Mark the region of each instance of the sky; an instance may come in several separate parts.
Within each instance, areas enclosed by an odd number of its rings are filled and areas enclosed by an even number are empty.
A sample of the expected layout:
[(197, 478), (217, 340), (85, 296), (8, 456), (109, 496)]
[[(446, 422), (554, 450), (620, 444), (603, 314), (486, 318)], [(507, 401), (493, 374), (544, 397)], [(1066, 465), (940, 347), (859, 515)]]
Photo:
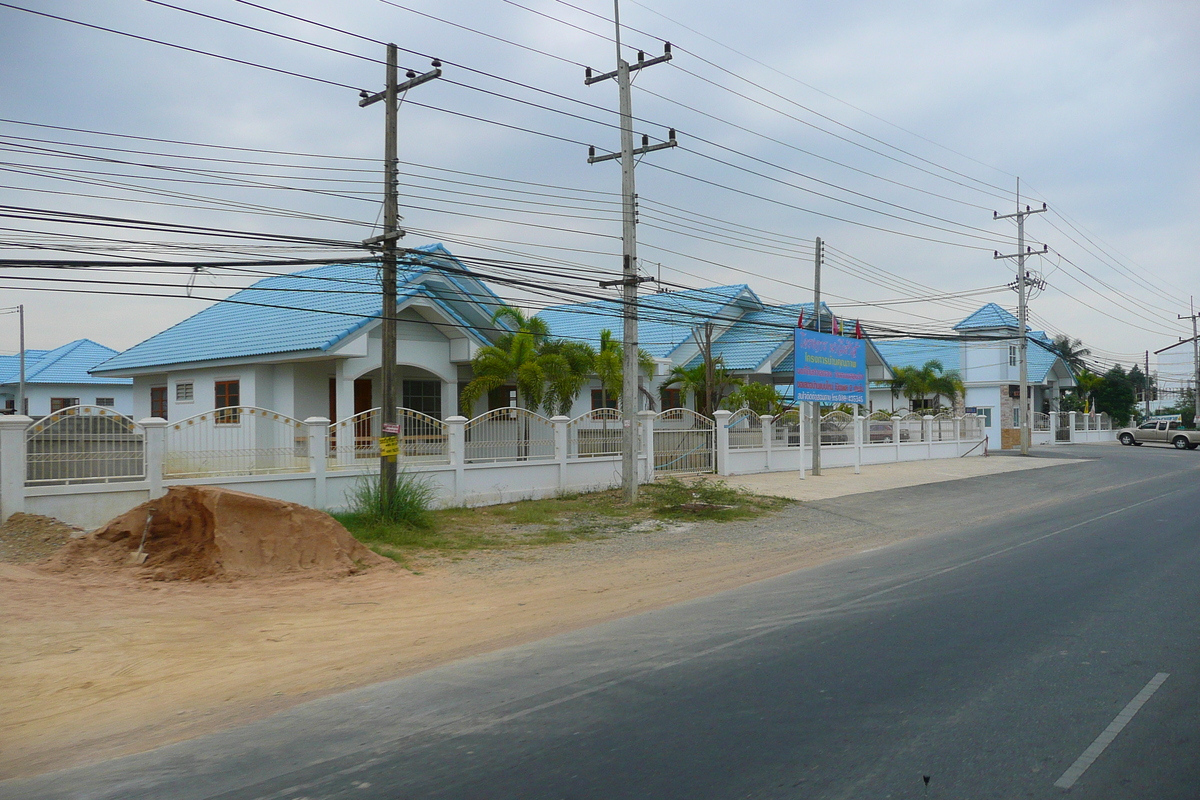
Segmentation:
[[(625, 59), (658, 56), (671, 41), (672, 60), (634, 73), (634, 133), (659, 143), (677, 128), (679, 147), (647, 154), (637, 166), (640, 268), (670, 290), (745, 282), (767, 302), (812, 301), (814, 237), (827, 242), (821, 289), (837, 313), (905, 334), (942, 333), (986, 301), (1015, 309), (1014, 262), (992, 257), (1016, 252), (1016, 226), (992, 216), (1016, 211), (1018, 175), (1022, 201), (1050, 210), (1027, 218), (1027, 244), (1051, 249), (1027, 264), (1046, 284), (1031, 301), (1031, 327), (1082, 339), (1098, 367), (1131, 363), (1192, 333), (1187, 319), (1200, 243), (1200, 7), (1191, 2), (757, 2), (623, 0), (620, 9)], [(269, 272), (290, 272), (295, 266), (221, 267), (223, 261), (359, 257), (355, 244), (379, 231), (383, 108), (357, 106), (359, 90), (381, 90), (385, 41), (398, 44), (401, 68), (424, 72), (439, 57), (444, 76), (410, 91), (399, 110), (400, 203), (407, 247), (441, 241), (505, 297), (529, 309), (615, 294), (597, 284), (620, 270), (619, 165), (586, 163), (589, 144), (602, 153), (618, 149), (616, 83), (584, 84), (584, 67), (614, 69), (613, 4), (591, 0), (345, 0), (341, 2), (205, 0), (18, 0), (0, 7), (0, 206), (5, 205), (0, 258), (117, 261), (124, 265), (59, 270), (0, 265), (0, 306), (26, 306), (28, 347), (47, 349), (84, 336), (118, 349), (131, 346)], [(0, 317), (0, 352), (17, 350), (16, 317)], [(1189, 371), (1186, 361), (1162, 365), (1164, 383)], [(137, 261), (212, 262), (204, 271)]]

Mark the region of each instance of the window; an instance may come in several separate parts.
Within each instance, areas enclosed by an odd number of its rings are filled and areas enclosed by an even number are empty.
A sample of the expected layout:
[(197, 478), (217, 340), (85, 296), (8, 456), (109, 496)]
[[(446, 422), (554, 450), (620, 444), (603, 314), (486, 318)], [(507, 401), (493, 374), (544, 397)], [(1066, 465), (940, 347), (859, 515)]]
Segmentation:
[(239, 381), (235, 380), (215, 382), (215, 406), (216, 410), (215, 419), (216, 424), (236, 424), (241, 420), (237, 408), (240, 404), (240, 392)]
[(979, 407), (975, 409), (977, 415), (983, 418), (984, 427), (990, 428), (992, 425), (992, 415), (993, 407)]
[(1012, 410), (1013, 412), (1013, 426), (1011, 427), (1018, 428), (1021, 426), (1020, 417), (1020, 406), (1013, 406)]
[(176, 383), (176, 402), (192, 402), (194, 399), (194, 384), (190, 382), (180, 382)]
[(1149, 422), (1143, 424), (1138, 427), (1139, 430), (1154, 430), (1158, 427), (1156, 422)]
[(402, 405), (407, 408), (441, 419), (442, 411), (442, 385), (441, 381), (405, 380), (402, 383)]
[(163, 387), (152, 387), (150, 391), (150, 416), (164, 419), (168, 419), (167, 389), (164, 385)]
[(68, 407), (76, 406), (80, 404), (78, 398), (59, 397), (50, 399), (50, 413), (54, 413)]
[(681, 389), (663, 389), (661, 392), (662, 411), (683, 407)]
[(95, 397), (95, 405), (102, 407), (115, 407), (115, 398), (111, 397)]
[(1018, 365), (1018, 348), (1014, 345), (1009, 345), (1009, 366), (1014, 366), (1014, 367)]
[(593, 389), (591, 392), (591, 406), (593, 410), (604, 408), (611, 408), (616, 409), (618, 406), (617, 398), (607, 393), (602, 389)]

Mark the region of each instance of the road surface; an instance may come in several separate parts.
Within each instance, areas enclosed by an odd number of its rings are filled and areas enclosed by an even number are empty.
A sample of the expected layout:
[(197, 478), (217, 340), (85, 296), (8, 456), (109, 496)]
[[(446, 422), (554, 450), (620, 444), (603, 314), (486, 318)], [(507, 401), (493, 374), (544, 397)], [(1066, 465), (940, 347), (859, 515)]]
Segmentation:
[(689, 602), (313, 702), (258, 723), (140, 755), (0, 786), (0, 798), (358, 798), (1054, 798), (1200, 798), (1200, 454), (1161, 448), (1074, 447), (1042, 451), (1091, 459), (1074, 464), (848, 497), (818, 503), (829, 512), (870, 522), (896, 516), (927, 518), (938, 533)]

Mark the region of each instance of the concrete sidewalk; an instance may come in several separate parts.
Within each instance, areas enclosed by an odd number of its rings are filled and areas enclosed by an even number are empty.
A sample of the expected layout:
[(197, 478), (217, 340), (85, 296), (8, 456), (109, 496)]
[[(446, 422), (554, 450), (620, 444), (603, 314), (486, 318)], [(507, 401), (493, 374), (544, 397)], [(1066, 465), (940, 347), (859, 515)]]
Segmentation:
[(803, 501), (814, 501), (861, 493), (865, 493), (1016, 471), (1085, 463), (1088, 459), (1069, 458), (1025, 457), (1011, 455), (903, 462), (863, 466), (861, 474), (855, 475), (852, 467), (824, 469), (821, 476), (815, 477), (809, 472), (803, 481), (797, 471), (765, 473), (725, 477), (713, 475), (703, 476), (710, 480), (722, 480), (730, 485), (761, 494), (785, 497)]

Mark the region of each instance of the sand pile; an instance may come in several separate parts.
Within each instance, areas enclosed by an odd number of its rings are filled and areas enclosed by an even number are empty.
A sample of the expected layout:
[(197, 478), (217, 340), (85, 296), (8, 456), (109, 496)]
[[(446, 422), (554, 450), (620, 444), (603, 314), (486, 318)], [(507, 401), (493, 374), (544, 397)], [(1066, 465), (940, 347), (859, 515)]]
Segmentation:
[(38, 515), (18, 512), (11, 515), (0, 528), (0, 561), (15, 563), (25, 563), (38, 561), (51, 555), (69, 540), (83, 535), (83, 529), (70, 525), (54, 518)]
[[(343, 526), (323, 512), (292, 503), (214, 487), (171, 487), (165, 496), (143, 504), (114, 519), (83, 538), (70, 541), (45, 567), (57, 572), (126, 570), (152, 580), (197, 580), (274, 575), (294, 572), (351, 573), (361, 568), (387, 562), (355, 540)], [(143, 565), (130, 564), (130, 556), (138, 547), (148, 518), (151, 514), (145, 545), (146, 559)]]

